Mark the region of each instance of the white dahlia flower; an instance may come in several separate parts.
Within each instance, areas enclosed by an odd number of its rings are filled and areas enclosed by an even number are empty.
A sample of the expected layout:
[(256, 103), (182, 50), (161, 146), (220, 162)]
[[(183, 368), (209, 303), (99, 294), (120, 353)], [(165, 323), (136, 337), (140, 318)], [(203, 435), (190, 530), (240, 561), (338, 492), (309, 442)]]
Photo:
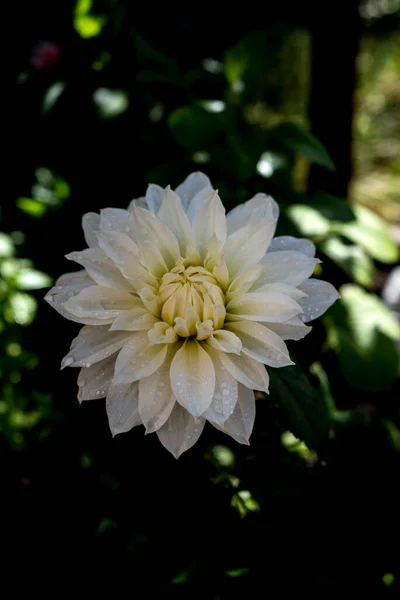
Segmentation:
[(310, 241), (286, 236), (273, 239), (279, 212), (275, 201), (264, 194), (258, 194), (226, 215), (220, 198), (203, 173), (193, 173), (174, 191), (150, 184), (144, 198), (132, 201), (127, 210), (109, 208), (83, 216), (83, 227), (88, 248), (66, 256), (82, 266), (83, 270), (63, 275), (46, 296), (46, 300), (65, 317), (84, 325), (61, 366), (81, 367), (78, 379), (80, 401), (104, 397), (112, 434), (125, 432), (142, 423), (148, 433), (155, 432), (163, 445), (176, 457), (193, 445), (200, 436), (206, 420), (241, 443), (248, 444), (255, 417), (255, 399), (253, 390), (268, 392), (269, 377), (265, 367), (284, 367), (292, 363), (284, 340), (302, 339), (312, 329), (303, 323), (319, 317), (339, 296), (330, 283), (310, 278), (317, 263), (314, 246)]

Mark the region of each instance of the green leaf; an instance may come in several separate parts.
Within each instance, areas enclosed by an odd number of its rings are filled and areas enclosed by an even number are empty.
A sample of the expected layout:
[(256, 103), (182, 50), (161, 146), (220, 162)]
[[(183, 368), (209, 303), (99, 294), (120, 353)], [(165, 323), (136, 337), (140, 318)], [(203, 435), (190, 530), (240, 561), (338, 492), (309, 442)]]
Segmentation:
[(85, 39), (94, 37), (100, 34), (107, 20), (106, 15), (93, 15), (89, 14), (92, 8), (93, 0), (78, 0), (75, 7), (74, 16), (74, 28), (81, 37)]
[(335, 222), (350, 222), (354, 221), (356, 217), (353, 209), (346, 200), (318, 190), (316, 193), (308, 204), (320, 212), (320, 214), (330, 221)]
[(44, 115), (51, 111), (57, 102), (61, 95), (65, 89), (65, 82), (59, 81), (51, 85), (47, 90), (43, 98), (41, 112)]
[(293, 204), (287, 208), (286, 213), (288, 217), (296, 227), (300, 234), (307, 237), (312, 236), (321, 236), (323, 237), (327, 235), (330, 229), (330, 223), (319, 211), (309, 205), (301, 204)]
[(12, 238), (8, 235), (4, 233), (0, 232), (0, 258), (8, 257), (13, 256), (14, 252), (14, 244)]
[(193, 149), (205, 149), (220, 135), (221, 129), (221, 122), (218, 115), (207, 111), (198, 106), (186, 106), (177, 109), (171, 113), (168, 119), (168, 124), (172, 132), (178, 143), (185, 147)]
[(24, 268), (18, 273), (17, 278), (17, 288), (22, 289), (28, 290), (39, 289), (51, 286), (52, 284), (52, 279), (46, 274), (37, 270), (29, 268)]
[(240, 568), (226, 571), (225, 574), (229, 577), (231, 577), (236, 578), (249, 573), (250, 569), (246, 567), (242, 567), (244, 568)]
[(357, 283), (369, 288), (372, 284), (375, 272), (375, 267), (372, 261), (359, 246), (346, 244), (343, 240), (338, 237), (330, 237), (320, 245), (321, 250), (347, 274)]
[(269, 137), (277, 140), (289, 149), (306, 157), (313, 163), (317, 164), (331, 170), (335, 169), (334, 165), (328, 153), (322, 144), (309, 132), (305, 129), (293, 123), (282, 123), (268, 130)]
[(16, 204), (19, 209), (33, 217), (40, 217), (44, 215), (47, 210), (47, 206), (41, 202), (31, 198), (21, 197), (17, 199)]
[(335, 230), (355, 243), (361, 246), (375, 259), (385, 263), (395, 263), (399, 261), (400, 257), (400, 252), (392, 236), (389, 228), (385, 222), (377, 215), (372, 211), (362, 206), (354, 206), (353, 209), (356, 217), (356, 221), (336, 226)]
[(317, 388), (313, 388), (299, 366), (295, 365), (279, 369), (273, 369), (269, 370), (270, 380), (270, 394), (271, 400), (276, 400), (283, 408), (287, 415), (290, 422), (290, 428), (294, 435), (305, 442), (309, 448), (316, 449), (328, 438), (331, 421), (328, 406)]
[(328, 344), (336, 351), (342, 373), (349, 383), (355, 387), (371, 392), (381, 391), (390, 389), (397, 376), (399, 367), (399, 356), (396, 344), (400, 339), (400, 325), (392, 313), (377, 296), (366, 292), (355, 285), (349, 284), (341, 287), (341, 301), (332, 308), (326, 321), (328, 328)]

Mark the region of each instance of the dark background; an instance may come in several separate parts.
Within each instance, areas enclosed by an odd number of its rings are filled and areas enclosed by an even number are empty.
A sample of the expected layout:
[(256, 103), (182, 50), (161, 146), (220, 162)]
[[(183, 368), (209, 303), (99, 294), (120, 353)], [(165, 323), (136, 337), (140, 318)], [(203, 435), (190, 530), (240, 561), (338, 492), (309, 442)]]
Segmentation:
[[(392, 597), (399, 589), (399, 477), (400, 423), (396, 305), (387, 307), (379, 297), (399, 255), (395, 241), (399, 218), (399, 142), (399, 14), (396, 2), (303, 3), (298, 9), (274, 4), (233, 8), (190, 6), (178, 13), (154, 6), (148, 12), (127, 1), (15, 3), (9, 25), (12, 41), (3, 59), (10, 67), (9, 110), (3, 116), (12, 168), (3, 175), (12, 189), (3, 196), (0, 219), (0, 434), (3, 589), (46, 593), (120, 591), (136, 597), (260, 598), (309, 593), (334, 598), (346, 592), (378, 598)], [(133, 197), (143, 196), (148, 182), (175, 187), (195, 169), (207, 173), (228, 209), (261, 190), (275, 196), (283, 211), (278, 233), (312, 237), (324, 262), (319, 274), (341, 290), (342, 301), (330, 310), (306, 339), (289, 347), (297, 366), (271, 372), (271, 394), (257, 400), (257, 417), (250, 447), (242, 447), (207, 425), (199, 442), (176, 462), (153, 436), (144, 437), (141, 427), (111, 439), (103, 400), (77, 404), (76, 370), (59, 371), (59, 364), (80, 327), (63, 319), (43, 301), (43, 288), (72, 267), (62, 256), (84, 247), (80, 221), (85, 212), (110, 206), (125, 207)]]

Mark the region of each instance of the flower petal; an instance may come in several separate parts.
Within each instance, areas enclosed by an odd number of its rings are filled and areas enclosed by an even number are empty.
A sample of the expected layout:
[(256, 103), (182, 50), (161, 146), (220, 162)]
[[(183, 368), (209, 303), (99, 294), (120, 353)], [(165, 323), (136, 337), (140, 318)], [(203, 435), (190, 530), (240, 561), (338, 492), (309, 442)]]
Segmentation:
[(308, 256), (312, 259), (315, 255), (316, 249), (314, 244), (310, 240), (302, 238), (298, 238), (291, 236), (278, 236), (273, 239), (268, 249), (268, 252), (285, 251), (294, 251), (299, 252)]
[(151, 286), (157, 286), (157, 279), (140, 263), (139, 249), (136, 243), (127, 235), (122, 233), (112, 231), (108, 231), (98, 235), (98, 239), (99, 245), (113, 262), (117, 264), (119, 269), (124, 276), (132, 281), (139, 280)]
[(170, 372), (172, 390), (178, 402), (189, 411), (192, 416), (197, 417), (201, 415), (210, 405), (214, 394), (215, 384), (215, 374), (213, 364), (211, 358), (203, 348), (199, 342), (191, 339), (187, 339), (183, 346), (177, 352), (172, 362)]
[(312, 328), (307, 326), (297, 317), (293, 317), (293, 318), (285, 322), (277, 323), (268, 323), (268, 327), (270, 330), (275, 332), (278, 336), (284, 340), (299, 340), (303, 338), (310, 332)]
[(256, 284), (260, 287), (265, 284), (276, 283), (284, 283), (288, 285), (296, 287), (311, 276), (315, 267), (320, 261), (299, 252), (298, 251), (280, 251), (268, 253), (261, 259), (260, 263), (265, 267)]
[(79, 388), (78, 397), (79, 402), (95, 399), (102, 398), (106, 396), (109, 390), (113, 378), (116, 356), (112, 355), (100, 361), (95, 363), (89, 367), (81, 369), (78, 378), (78, 384)]
[(121, 311), (126, 311), (134, 307), (143, 306), (140, 299), (126, 292), (106, 287), (93, 285), (85, 288), (77, 295), (67, 300), (64, 305), (67, 310), (73, 315), (78, 318), (88, 318), (99, 319), (102, 323), (112, 323), (121, 313)]
[(156, 432), (159, 439), (163, 446), (172, 453), (175, 458), (179, 458), (181, 454), (190, 448), (196, 443), (200, 436), (204, 427), (205, 421), (203, 418), (195, 418), (186, 411), (180, 404), (176, 402), (169, 418), (165, 424)]
[(193, 246), (193, 242), (190, 224), (187, 215), (184, 210), (179, 196), (168, 187), (164, 191), (160, 208), (158, 213), (158, 217), (163, 224), (166, 225), (175, 236), (178, 241), (180, 247), (181, 255), (186, 257), (186, 250), (188, 246)]
[(63, 359), (61, 365), (62, 369), (69, 366), (74, 367), (89, 367), (94, 363), (98, 362), (113, 354), (121, 348), (133, 333), (124, 331), (110, 332), (107, 324), (101, 326), (84, 326), (80, 331), (78, 335), (72, 342), (69, 353)]
[(252, 432), (256, 413), (254, 392), (243, 385), (239, 384), (239, 390), (238, 401), (234, 410), (230, 418), (224, 423), (222, 428), (218, 427), (225, 433), (229, 435), (239, 443), (249, 445), (249, 438)]
[(205, 198), (212, 190), (212, 186), (208, 177), (204, 174), (200, 172), (193, 172), (175, 190), (176, 194), (180, 197), (184, 210), (187, 211), (190, 205), (196, 197), (197, 202), (201, 197)]
[(193, 220), (192, 229), (195, 246), (202, 256), (205, 256), (208, 244), (214, 235), (220, 243), (224, 244), (226, 239), (226, 224), (225, 209), (217, 192), (213, 191), (201, 205)]
[(242, 349), (243, 353), (258, 361), (275, 368), (287, 366), (293, 364), (291, 360), (286, 346), (282, 339), (275, 333), (259, 323), (248, 321), (241, 321), (225, 325), (232, 332), (242, 341)]
[(84, 233), (85, 241), (89, 247), (97, 247), (98, 245), (97, 234), (100, 228), (100, 215), (94, 212), (90, 212), (83, 215), (82, 220), (82, 226)]
[(158, 370), (150, 376), (140, 380), (139, 385), (139, 413), (142, 421), (146, 429), (146, 433), (152, 433), (159, 429), (166, 421), (170, 415), (176, 401), (171, 388), (169, 372), (173, 356), (175, 355), (175, 347), (170, 347), (166, 358)]
[(250, 292), (267, 293), (275, 292), (279, 293), (284, 294), (295, 300), (306, 297), (306, 294), (297, 288), (288, 285), (283, 283), (264, 284), (258, 287), (259, 284), (257, 280), (251, 287)]
[(222, 426), (232, 413), (236, 405), (238, 398), (238, 383), (229, 373), (223, 365), (218, 351), (206, 346), (205, 347), (213, 362), (216, 378), (214, 395), (211, 404), (207, 410), (203, 413), (203, 417)]
[(145, 198), (148, 206), (151, 211), (155, 214), (157, 214), (161, 204), (163, 192), (163, 188), (158, 185), (154, 184), (150, 184), (147, 189)]
[(279, 215), (279, 207), (273, 198), (262, 193), (258, 193), (251, 199), (243, 204), (240, 204), (228, 213), (227, 217), (228, 235), (247, 225), (252, 223), (256, 223), (260, 221), (260, 219), (273, 220), (275, 223), (275, 228)]
[(240, 339), (232, 332), (225, 329), (220, 329), (211, 334), (207, 339), (207, 344), (219, 351), (230, 353), (234, 353), (239, 355), (242, 349), (242, 345)]
[(107, 208), (100, 211), (100, 232), (103, 233), (109, 231), (117, 232), (129, 235), (134, 240), (134, 233), (129, 211), (124, 209), (119, 209)]
[(235, 297), (227, 304), (227, 320), (235, 321), (240, 320), (250, 320), (257, 321), (278, 322), (285, 321), (302, 312), (302, 310), (298, 303), (286, 295), (279, 293), (262, 293), (254, 292)]
[(130, 338), (119, 353), (116, 363), (115, 372), (115, 383), (129, 383), (151, 375), (159, 368), (165, 359), (167, 352), (167, 345), (150, 345), (146, 331), (141, 331), (133, 334), (132, 333)]
[(87, 274), (86, 270), (82, 270), (77, 272), (65, 274), (58, 279), (55, 286), (49, 290), (44, 298), (53, 308), (63, 316), (73, 321), (90, 325), (94, 325), (99, 324), (99, 320), (91, 318), (81, 319), (74, 316), (65, 309), (64, 305), (67, 300), (79, 294), (84, 289), (94, 284), (94, 280)]
[(340, 296), (337, 291), (330, 283), (316, 279), (311, 279), (301, 284), (300, 289), (309, 296), (298, 301), (303, 310), (302, 321), (308, 322), (317, 318), (323, 314)]
[(100, 285), (130, 292), (133, 291), (132, 285), (128, 280), (124, 278), (122, 274), (115, 264), (108, 258), (103, 250), (99, 248), (90, 248), (85, 250), (71, 253), (65, 256), (68, 260), (72, 260), (83, 266), (95, 282)]
[(175, 267), (176, 262), (180, 257), (180, 252), (177, 240), (171, 231), (151, 212), (142, 208), (133, 205), (131, 208), (131, 220), (133, 227), (136, 242), (142, 252), (145, 252), (146, 244), (151, 243), (155, 245), (161, 254), (163, 259), (167, 264), (169, 268)]
[(106, 408), (111, 432), (113, 436), (117, 434), (126, 432), (130, 430), (134, 427), (141, 424), (138, 408), (138, 382), (126, 384), (120, 384), (112, 383), (106, 399)]
[(142, 306), (141, 307), (137, 307), (130, 310), (127, 310), (120, 314), (110, 327), (110, 331), (120, 330), (131, 331), (139, 331), (143, 330), (147, 331), (152, 328), (158, 319)]
[(260, 363), (252, 358), (245, 355), (238, 356), (234, 354), (228, 354), (220, 352), (220, 357), (223, 365), (234, 378), (240, 383), (247, 387), (261, 391), (268, 392), (269, 379), (268, 374), (264, 366)]
[(228, 267), (231, 279), (241, 270), (251, 265), (257, 264), (264, 256), (274, 232), (275, 224), (273, 220), (263, 220), (246, 225), (231, 234), (227, 239), (224, 250), (225, 254), (225, 261)]

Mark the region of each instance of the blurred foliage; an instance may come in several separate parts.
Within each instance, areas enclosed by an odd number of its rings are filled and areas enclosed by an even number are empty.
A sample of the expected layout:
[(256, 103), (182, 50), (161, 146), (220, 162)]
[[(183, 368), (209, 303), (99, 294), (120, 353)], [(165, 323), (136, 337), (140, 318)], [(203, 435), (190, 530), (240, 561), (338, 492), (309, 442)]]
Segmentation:
[[(304, 6), (296, 24), (285, 14), (276, 20), (272, 11), (265, 23), (245, 15), (226, 28), (200, 14), (169, 19), (139, 18), (127, 0), (104, 0), (51, 3), (44, 1), (30, 8), (18, 37), (14, 62), (16, 84), (13, 121), (20, 130), (12, 201), (2, 205), (0, 244), (0, 449), (4, 470), (2, 494), (6, 534), (4, 544), (16, 573), (24, 572), (31, 592), (39, 572), (75, 587), (82, 582), (93, 591), (147, 589), (160, 597), (249, 598), (306, 592), (331, 597), (347, 591), (383, 598), (399, 589), (400, 571), (395, 541), (398, 536), (398, 480), (400, 448), (399, 323), (379, 297), (378, 275), (399, 261), (399, 250), (384, 219), (396, 220), (398, 138), (398, 48), (392, 20), (387, 35), (376, 34), (368, 11), (360, 55), (360, 77), (355, 118), (355, 175), (349, 203), (325, 190), (309, 193), (307, 178), (310, 163), (334, 170), (329, 151), (313, 136), (308, 117), (313, 22)], [(111, 440), (103, 400), (77, 405), (76, 371), (59, 373), (59, 364), (78, 328), (44, 305), (42, 288), (69, 268), (60, 257), (84, 244), (79, 222), (83, 213), (109, 206), (125, 206), (151, 182), (175, 186), (197, 168), (208, 173), (229, 209), (260, 191), (271, 194), (279, 202), (282, 215), (277, 234), (306, 236), (313, 240), (323, 261), (314, 273), (339, 287), (342, 299), (315, 324), (309, 337), (289, 345), (295, 366), (271, 371), (271, 394), (257, 396), (257, 419), (250, 447), (242, 447), (209, 426), (194, 448), (176, 463), (151, 435), (145, 438), (140, 428)], [(393, 193), (376, 185), (378, 179), (391, 182)], [(374, 1), (368, 10), (385, 3)]]

